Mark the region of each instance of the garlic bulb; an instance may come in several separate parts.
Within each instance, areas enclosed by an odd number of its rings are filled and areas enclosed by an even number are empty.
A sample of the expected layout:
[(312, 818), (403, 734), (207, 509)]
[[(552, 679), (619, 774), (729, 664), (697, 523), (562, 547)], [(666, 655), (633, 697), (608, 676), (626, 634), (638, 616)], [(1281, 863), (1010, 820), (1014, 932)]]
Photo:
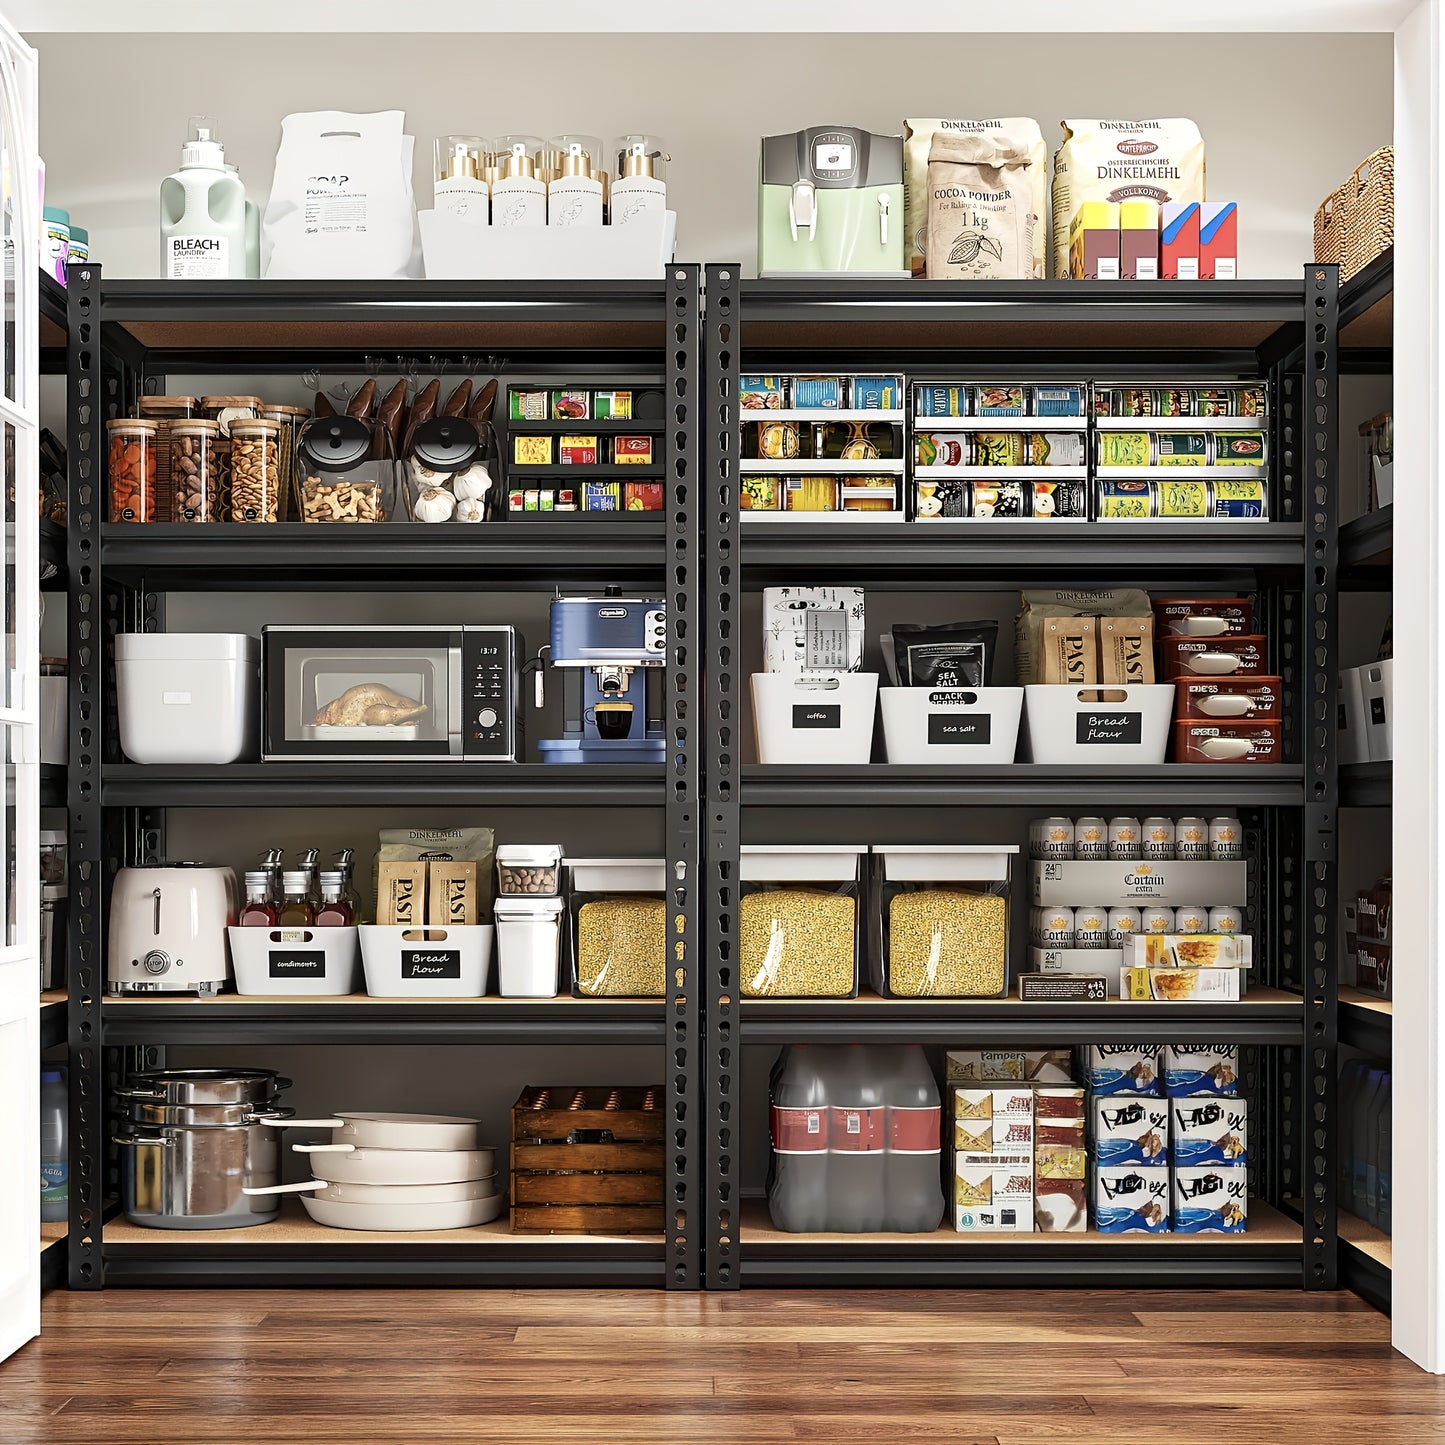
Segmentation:
[(413, 458), (410, 463), (414, 483), (419, 490), (446, 486), (447, 474), (428, 468)]
[(456, 500), (450, 492), (438, 488), (430, 487), (422, 491), (415, 504), (415, 513), (418, 520), (427, 523), (438, 523), (450, 520), (456, 510)]
[(484, 520), (484, 507), (482, 501), (467, 497), (460, 500), (456, 505), (455, 519), (460, 522), (469, 523), (476, 523)]
[(452, 489), (458, 500), (484, 500), (492, 486), (492, 479), (484, 464), (473, 464), (452, 477)]

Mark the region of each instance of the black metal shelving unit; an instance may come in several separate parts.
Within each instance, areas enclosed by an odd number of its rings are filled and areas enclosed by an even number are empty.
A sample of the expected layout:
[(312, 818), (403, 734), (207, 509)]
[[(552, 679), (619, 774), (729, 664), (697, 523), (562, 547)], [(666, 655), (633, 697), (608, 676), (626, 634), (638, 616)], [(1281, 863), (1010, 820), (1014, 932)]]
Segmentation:
[[(709, 885), (707, 1285), (764, 1285), (932, 1284), (1143, 1281), (1331, 1286), (1337, 1281), (1334, 1139), (1335, 1048), (1336, 790), (1333, 699), (1336, 650), (1336, 449), (1338, 286), (1335, 267), (1310, 266), (1299, 281), (1183, 285), (744, 281), (735, 265), (707, 268), (706, 363), (710, 370), (710, 485), (704, 541), (712, 608), (721, 621), (706, 699), (710, 736), (706, 849)], [(889, 834), (957, 807), (1061, 809), (1106, 805), (1236, 806), (1253, 836), (1265, 953), (1245, 1002), (1219, 1007), (1133, 1004), (1048, 1005), (1002, 1000), (745, 1000), (736, 983), (738, 848), (758, 826), (778, 842), (783, 810), (886, 807)], [(744, 1046), (825, 1040), (1010, 1046), (1204, 1036), (1240, 1040), (1256, 1114), (1258, 1220), (1241, 1240), (1170, 1239), (1137, 1248), (1106, 1236), (995, 1235), (845, 1236), (787, 1235), (770, 1228), (765, 1207), (742, 1194), (742, 1134), (759, 1123), (743, 1114)], [(736, 629), (744, 594), (774, 584), (824, 582), (888, 591), (1009, 591), (1037, 585), (1239, 588), (1256, 594), (1286, 688), (1286, 763), (1273, 767), (1053, 768), (1033, 765), (963, 768), (753, 766), (739, 738), (747, 694)], [(753, 519), (738, 511), (740, 374), (900, 372), (919, 379), (1040, 380), (1059, 377), (1185, 384), (1187, 377), (1263, 377), (1270, 386), (1273, 463), (1269, 523), (1214, 526), (1023, 521), (952, 525)], [(1309, 1224), (1281, 1212), (1285, 1199), (1308, 1198)], [(1305, 485), (1305, 457), (1327, 459)]]
[[(700, 391), (700, 270), (676, 264), (658, 282), (325, 284), (309, 282), (172, 285), (105, 280), (98, 265), (77, 269), (67, 295), (69, 338), (71, 760), (69, 777), (72, 989), (65, 1009), (73, 1079), (70, 1286), (95, 1289), (108, 1284), (358, 1284), (637, 1285), (689, 1289), (700, 1285), (701, 1088), (697, 1001), (700, 990), (700, 749), (687, 733), (699, 714), (700, 670), (686, 655), (700, 646), (702, 619), (694, 492)], [(117, 867), (163, 855), (166, 809), (405, 805), (651, 809), (664, 818), (670, 919), (668, 995), (655, 1000), (541, 1000), (103, 999), (107, 886)], [(116, 1220), (101, 1226), (108, 1194), (107, 1083), (116, 1071), (169, 1046), (381, 1044), (631, 1045), (654, 1049), (670, 1115), (665, 1234), (633, 1239), (515, 1238), (499, 1224), (443, 1236), (358, 1236), (313, 1226), (292, 1210), (275, 1223), (240, 1232), (143, 1231)], [(217, 768), (131, 765), (117, 751), (108, 641), (118, 631), (163, 629), (166, 593), (203, 591), (548, 592), (595, 588), (609, 582), (666, 596), (671, 650), (665, 680), (666, 763), (655, 768), (461, 764), (249, 764)], [(478, 525), (120, 527), (105, 520), (103, 422), (173, 375), (437, 364), (461, 356), (506, 358), (508, 380), (523, 366), (557, 378), (645, 375), (667, 398), (657, 470), (666, 478), (666, 510), (642, 516), (559, 515)]]

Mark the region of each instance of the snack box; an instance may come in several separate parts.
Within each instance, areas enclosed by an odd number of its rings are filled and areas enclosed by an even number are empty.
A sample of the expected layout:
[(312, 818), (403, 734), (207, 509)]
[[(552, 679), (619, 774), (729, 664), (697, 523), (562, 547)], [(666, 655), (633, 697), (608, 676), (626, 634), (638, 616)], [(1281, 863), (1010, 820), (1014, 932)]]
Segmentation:
[(1230, 933), (1161, 933), (1157, 934), (1137, 934), (1130, 937), (1125, 967), (1200, 968), (1252, 968), (1252, 940), (1250, 936)]
[(1194, 764), (1278, 764), (1284, 759), (1282, 722), (1278, 719), (1268, 720), (1243, 720), (1228, 722), (1189, 720), (1175, 722), (1172, 727), (1172, 757), (1174, 762)]
[(1244, 1233), (1247, 1229), (1248, 1191), (1248, 1170), (1241, 1167), (1203, 1166), (1199, 1167), (1177, 1167), (1172, 1170), (1173, 1188), (1172, 1227), (1178, 1233)]
[(1087, 1182), (1081, 1179), (1035, 1179), (1034, 1222), (1035, 1232), (1086, 1232), (1088, 1227)]
[(1169, 1109), (1171, 1120), (1170, 1153), (1173, 1165), (1188, 1167), (1211, 1165), (1246, 1166), (1248, 1161), (1247, 1101), (1241, 1098), (1188, 1097), (1170, 1100)]
[[(1034, 1100), (1032, 1091), (1025, 1085), (997, 1088), (954, 1088), (955, 1147), (973, 1153), (1004, 1152), (1019, 1152), (1033, 1145)], [(960, 1130), (967, 1138), (982, 1140), (987, 1136), (987, 1143), (959, 1145)]]
[(1130, 1165), (1112, 1166), (1094, 1165), (1091, 1180), (1095, 1228), (1104, 1233), (1164, 1233), (1170, 1231), (1171, 1212), (1170, 1177), (1168, 1170)]
[(1094, 1044), (1086, 1046), (1083, 1061), (1084, 1081), (1094, 1096), (1119, 1094), (1157, 1096), (1161, 1093), (1159, 1073), (1160, 1063), (1160, 1046), (1147, 1044), (1110, 1045)]
[(1268, 675), (1237, 675), (1211, 678), (1181, 678), (1175, 682), (1176, 721), (1227, 723), (1280, 720), (1282, 713), (1282, 678)]
[(587, 512), (615, 512), (621, 509), (621, 484), (614, 481), (587, 481), (583, 483), (582, 498), (582, 509)]
[(1269, 675), (1266, 638), (1260, 635), (1226, 634), (1211, 638), (1166, 636), (1158, 642), (1161, 675), (1167, 680), (1192, 677), (1251, 676)]
[(1036, 1144), (1034, 1150), (1034, 1168), (1036, 1184), (1045, 1180), (1084, 1180), (1086, 1176), (1087, 1155), (1082, 1143), (1078, 1145)]
[(1225, 635), (1251, 635), (1253, 631), (1252, 601), (1248, 598), (1214, 598), (1200, 599), (1156, 598), (1151, 603), (1156, 622), (1156, 632), (1160, 638), (1172, 636), (1214, 637)]
[(1206, 903), (1215, 906), (1241, 902), (1248, 897), (1247, 864), (1242, 860), (1158, 860), (1110, 861), (1034, 860), (1032, 868), (1032, 902), (1037, 905), (1076, 905), (1081, 900), (1105, 908), (1131, 904), (1154, 903), (1172, 905)]
[(1191, 1002), (1238, 1002), (1243, 994), (1243, 971), (1236, 968), (1199, 968), (1191, 967), (1179, 969), (1135, 967), (1126, 967), (1121, 972), (1121, 998), (1134, 1001)]
[(1094, 1095), (1090, 1101), (1091, 1136), (1094, 1156), (1100, 1165), (1111, 1166), (1127, 1165), (1164, 1168), (1169, 1162), (1169, 1105), (1165, 1099)]
[(1033, 1164), (1029, 1153), (1012, 1155), (956, 1155), (954, 1171), (954, 1226), (960, 1232), (989, 1231), (1034, 1232)]
[(1047, 1142), (1083, 1142), (1082, 1131), (1084, 1115), (1084, 1089), (1076, 1085), (1036, 1087), (1033, 1092), (1036, 1128), (1079, 1130), (1077, 1136), (1071, 1131), (1067, 1137), (1051, 1136)]
[(1029, 1081), (1038, 1084), (1070, 1084), (1073, 1077), (1073, 1051), (1068, 1048), (1033, 1050), (969, 1050), (948, 1052), (946, 1056), (946, 1080), (949, 1085), (994, 1081), (1007, 1082)]
[(1238, 1093), (1239, 1054), (1237, 1044), (1175, 1045), (1165, 1045), (1163, 1053), (1163, 1080), (1166, 1094), (1171, 1097), (1190, 1097), (1198, 1095), (1234, 1096)]

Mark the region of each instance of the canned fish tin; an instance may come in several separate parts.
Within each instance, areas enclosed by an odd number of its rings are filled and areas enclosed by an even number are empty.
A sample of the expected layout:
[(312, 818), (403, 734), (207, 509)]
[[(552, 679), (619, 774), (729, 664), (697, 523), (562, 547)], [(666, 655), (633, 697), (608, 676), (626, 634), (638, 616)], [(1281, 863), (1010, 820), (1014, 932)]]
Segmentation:
[(1242, 910), (1233, 906), (1218, 906), (1210, 909), (1208, 917), (1208, 932), (1216, 934), (1239, 934), (1243, 928), (1243, 919)]
[(1153, 455), (1151, 442), (1152, 434), (1146, 431), (1109, 431), (1096, 433), (1099, 466), (1118, 467), (1142, 467), (1151, 465)]
[(1230, 816), (1222, 816), (1209, 819), (1209, 854), (1212, 859), (1223, 861), (1232, 861), (1243, 858), (1243, 837), (1242, 826), (1237, 818)]
[(1208, 931), (1209, 910), (1195, 905), (1186, 905), (1175, 908), (1175, 932), (1183, 934), (1197, 934)]
[(1027, 415), (1026, 402), (1026, 388), (1019, 386), (978, 384), (969, 387), (970, 415), (978, 417), (1021, 417)]
[(1058, 384), (1039, 385), (1032, 387), (1032, 415), (1043, 417), (1083, 417), (1085, 413), (1085, 390), (1081, 385)]
[(1147, 479), (1101, 479), (1098, 484), (1098, 515), (1100, 519), (1147, 519), (1156, 516), (1157, 491)]
[(1258, 432), (1214, 432), (1214, 464), (1218, 466), (1244, 466), (1262, 468), (1265, 461), (1265, 439), (1263, 434)]
[(1216, 479), (1211, 485), (1214, 500), (1213, 515), (1217, 518), (1264, 518), (1267, 514), (1267, 500), (1266, 485), (1263, 477), (1242, 477), (1236, 478)]
[(1208, 823), (1201, 817), (1183, 817), (1175, 822), (1175, 858), (1182, 861), (1207, 860), (1210, 855)]
[(1168, 934), (1175, 931), (1175, 909), (1156, 905), (1142, 908), (1140, 915), (1141, 932), (1148, 934)]
[(1125, 861), (1138, 860), (1141, 856), (1141, 825), (1137, 818), (1122, 816), (1108, 820), (1108, 856), (1110, 860)]
[(1031, 921), (1031, 936), (1036, 946), (1056, 949), (1073, 947), (1076, 937), (1075, 910), (1067, 906), (1046, 907), (1034, 908)]
[(1072, 860), (1075, 856), (1075, 825), (1071, 818), (1057, 816), (1032, 821), (1030, 825), (1029, 837), (1030, 857), (1037, 860)]
[(1174, 859), (1174, 824), (1172, 819), (1165, 817), (1150, 817), (1143, 820), (1142, 829), (1142, 858), (1151, 861), (1168, 861)]
[(1074, 824), (1074, 859), (1081, 861), (1103, 861), (1108, 859), (1108, 826), (1104, 818), (1091, 816), (1077, 819)]
[(1141, 930), (1141, 914), (1137, 908), (1127, 906), (1109, 909), (1107, 916), (1107, 930), (1108, 946), (1112, 949), (1126, 949), (1130, 937)]
[(1081, 949), (1102, 949), (1108, 947), (1108, 910), (1094, 906), (1080, 906), (1075, 909), (1075, 947)]
[(1021, 518), (1023, 514), (1023, 482), (1016, 480), (1001, 480), (997, 482), (974, 482), (971, 487), (971, 516), (975, 518)]
[(1086, 517), (1085, 487), (1081, 480), (1058, 481), (1035, 481), (1031, 487), (1031, 516), (1038, 518), (1059, 518), (1082, 519)]
[(1162, 480), (1158, 486), (1158, 515), (1162, 518), (1206, 518), (1210, 515), (1212, 498), (1211, 489), (1207, 481), (1196, 479), (1171, 479)]

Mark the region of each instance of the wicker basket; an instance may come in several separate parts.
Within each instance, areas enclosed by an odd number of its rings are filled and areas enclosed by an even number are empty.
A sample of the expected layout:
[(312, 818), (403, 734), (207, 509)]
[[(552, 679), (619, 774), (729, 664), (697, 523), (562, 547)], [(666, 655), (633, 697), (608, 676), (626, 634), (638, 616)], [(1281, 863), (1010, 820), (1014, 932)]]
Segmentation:
[(1346, 223), (1349, 212), (1350, 185), (1346, 183), (1331, 193), (1316, 211), (1314, 219), (1314, 260), (1319, 263), (1342, 264)]
[(1374, 152), (1356, 169), (1347, 185), (1349, 194), (1348, 213), (1341, 264), (1341, 280), (1346, 280), (1355, 275), (1393, 244), (1394, 201), (1393, 182), (1393, 146), (1386, 146)]

